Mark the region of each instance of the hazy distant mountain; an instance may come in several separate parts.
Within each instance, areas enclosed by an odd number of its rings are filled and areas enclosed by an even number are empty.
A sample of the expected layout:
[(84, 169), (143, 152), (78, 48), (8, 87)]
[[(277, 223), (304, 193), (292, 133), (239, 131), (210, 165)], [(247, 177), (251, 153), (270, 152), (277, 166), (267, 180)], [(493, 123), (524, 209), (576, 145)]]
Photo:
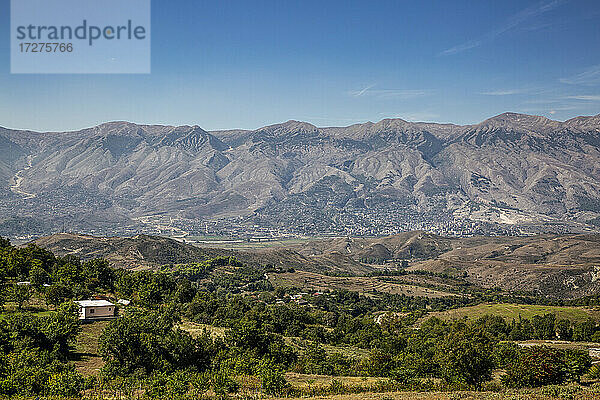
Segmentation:
[(153, 126), (114, 122), (75, 132), (45, 133), (0, 129), (0, 187), (0, 235), (20, 224), (54, 224), (66, 219), (81, 229), (124, 224), (148, 215), (163, 215), (188, 219), (242, 216), (260, 226), (300, 229), (306, 232), (329, 231), (352, 227), (350, 233), (389, 233), (404, 224), (413, 229), (437, 224), (466, 230), (472, 221), (510, 226), (538, 226), (542, 230), (566, 229), (571, 230), (598, 229), (600, 222), (600, 115), (559, 122), (536, 116), (506, 113), (475, 125), (461, 126), (448, 124), (412, 123), (397, 119), (341, 127), (319, 128), (305, 122), (291, 121), (250, 131), (239, 130), (207, 132), (197, 126)]

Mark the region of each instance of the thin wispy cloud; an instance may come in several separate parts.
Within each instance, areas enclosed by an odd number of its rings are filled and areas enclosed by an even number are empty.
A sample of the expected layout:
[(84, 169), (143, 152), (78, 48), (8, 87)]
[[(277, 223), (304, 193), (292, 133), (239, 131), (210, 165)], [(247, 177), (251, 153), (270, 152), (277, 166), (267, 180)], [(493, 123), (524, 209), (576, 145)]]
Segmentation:
[(407, 99), (420, 97), (429, 95), (432, 91), (426, 90), (395, 89), (374, 89), (375, 85), (371, 85), (359, 90), (348, 93), (353, 97), (362, 97), (371, 96), (379, 98), (390, 98)]
[(521, 28), (524, 31), (530, 32), (543, 30), (547, 29), (551, 29), (555, 30), (558, 28), (563, 28), (570, 25), (580, 24), (583, 22), (591, 20), (596, 20), (600, 15), (600, 10), (596, 11), (588, 8), (581, 14), (568, 17), (561, 16), (561, 19), (559, 20), (532, 21), (531, 23), (526, 25)]
[(380, 98), (391, 98), (408, 99), (426, 96), (432, 93), (426, 90), (408, 90), (386, 89), (382, 89), (380, 90), (376, 90), (372, 91), (374, 95)]
[(355, 97), (359, 97), (364, 95), (367, 91), (375, 86), (376, 85), (370, 85), (359, 91), (351, 93)]
[(581, 110), (581, 107), (571, 106), (566, 106), (562, 107), (552, 108), (549, 112), (548, 110), (548, 114), (553, 115), (561, 113), (568, 111), (569, 112), (576, 110)]
[(567, 99), (577, 100), (588, 101), (600, 101), (600, 95), (576, 95), (574, 96), (566, 96)]
[(564, 0), (545, 0), (523, 10), (509, 18), (500, 26), (475, 40), (471, 40), (444, 50), (438, 55), (447, 56), (457, 54), (480, 46), (494, 40), (501, 35), (514, 29), (528, 21), (552, 10), (558, 7), (566, 1)]
[(440, 55), (446, 56), (447, 55), (452, 55), (468, 50), (481, 46), (484, 42), (481, 40), (475, 40), (473, 41), (465, 42), (465, 43), (452, 47), (441, 52)]
[(525, 89), (502, 89), (500, 90), (496, 90), (484, 92), (480, 93), (483, 95), (494, 96), (505, 96), (521, 94), (526, 93), (529, 91)]
[(553, 98), (542, 98), (538, 99), (533, 99), (524, 101), (523, 103), (528, 104), (549, 104), (558, 103), (559, 101), (559, 99)]
[(600, 65), (595, 65), (576, 75), (569, 77), (560, 79), (561, 83), (576, 85), (589, 86), (593, 86), (600, 85)]

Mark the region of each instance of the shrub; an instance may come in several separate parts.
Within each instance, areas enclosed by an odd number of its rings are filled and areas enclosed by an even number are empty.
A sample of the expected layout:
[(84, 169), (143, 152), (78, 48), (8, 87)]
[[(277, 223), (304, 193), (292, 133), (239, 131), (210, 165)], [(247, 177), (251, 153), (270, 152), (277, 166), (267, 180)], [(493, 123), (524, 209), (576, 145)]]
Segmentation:
[(501, 342), (496, 345), (494, 349), (493, 356), (496, 367), (501, 368), (506, 368), (515, 362), (518, 356), (519, 352), (519, 348), (515, 343), (507, 342)]
[(259, 367), (259, 376), (261, 380), (261, 387), (264, 392), (269, 395), (282, 395), (289, 386), (289, 385), (284, 376), (282, 370), (270, 361), (262, 361)]
[(534, 346), (528, 348), (520, 349), (519, 354), (516, 361), (507, 368), (507, 374), (502, 377), (502, 382), (509, 387), (534, 387), (552, 384), (557, 384), (562, 383), (565, 379), (565, 367), (562, 355), (559, 350), (550, 348), (545, 346)]
[(145, 393), (148, 398), (175, 398), (183, 396), (187, 392), (189, 385), (189, 381), (187, 377), (187, 372), (183, 371), (178, 371), (172, 374), (168, 374), (164, 372), (156, 372), (151, 378)]
[(337, 379), (332, 379), (329, 386), (329, 392), (332, 394), (340, 394), (344, 393), (345, 388), (343, 382)]
[(412, 353), (400, 353), (394, 359), (396, 367), (390, 371), (390, 375), (394, 381), (407, 386), (413, 386), (418, 383), (419, 371), (419, 365), (423, 362), (419, 356)]
[(74, 370), (66, 370), (59, 373), (53, 374), (50, 377), (47, 384), (48, 391), (51, 395), (55, 395), (69, 397), (74, 397), (79, 396), (81, 391), (84, 387), (84, 379), (80, 373)]
[(224, 370), (220, 370), (213, 374), (212, 381), (213, 390), (218, 396), (222, 397), (228, 394), (237, 392), (239, 388), (239, 384), (232, 379), (231, 378), (231, 372)]
[(490, 380), (494, 365), (492, 354), (493, 345), (487, 335), (479, 331), (475, 331), (471, 328), (464, 325), (457, 327), (455, 331), (451, 332), (439, 346), (436, 356), (442, 368), (441, 369), (442, 376), (447, 383), (480, 387), (483, 382)]
[(588, 371), (592, 365), (592, 360), (587, 351), (567, 349), (563, 354), (563, 358), (565, 366), (565, 377), (567, 381), (572, 381), (579, 382), (582, 375), (588, 372)]
[(569, 400), (574, 400), (582, 398), (583, 387), (579, 385), (575, 384), (571, 384), (567, 385), (550, 385), (546, 386), (539, 391), (543, 395), (550, 396), (554, 398)]

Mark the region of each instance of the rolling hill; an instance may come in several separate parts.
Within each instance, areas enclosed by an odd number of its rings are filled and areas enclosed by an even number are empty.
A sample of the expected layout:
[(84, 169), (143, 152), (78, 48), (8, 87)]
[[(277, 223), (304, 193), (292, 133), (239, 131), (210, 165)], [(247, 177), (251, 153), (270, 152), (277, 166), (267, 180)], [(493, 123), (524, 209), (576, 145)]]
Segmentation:
[(104, 257), (116, 267), (133, 268), (156, 268), (167, 264), (188, 263), (219, 255), (233, 256), (250, 265), (261, 266), (272, 265), (285, 271), (291, 268), (305, 272), (287, 276), (287, 280), (309, 279), (325, 281), (323, 277), (327, 275), (366, 276), (385, 269), (398, 270), (403, 260), (407, 261), (406, 274), (410, 275), (420, 270), (437, 273), (433, 276), (406, 276), (414, 282), (443, 284), (436, 276), (451, 276), (479, 287), (496, 288), (512, 292), (528, 292), (559, 298), (574, 298), (600, 293), (600, 235), (541, 235), (526, 237), (491, 237), (449, 238), (423, 232), (408, 232), (402, 234), (379, 238), (350, 238), (315, 239), (300, 244), (241, 250), (211, 248), (209, 244), (200, 247), (165, 238), (142, 235), (130, 238), (103, 238), (84, 235), (60, 234), (38, 239), (34, 243), (50, 250), (59, 255), (74, 254), (83, 258)]

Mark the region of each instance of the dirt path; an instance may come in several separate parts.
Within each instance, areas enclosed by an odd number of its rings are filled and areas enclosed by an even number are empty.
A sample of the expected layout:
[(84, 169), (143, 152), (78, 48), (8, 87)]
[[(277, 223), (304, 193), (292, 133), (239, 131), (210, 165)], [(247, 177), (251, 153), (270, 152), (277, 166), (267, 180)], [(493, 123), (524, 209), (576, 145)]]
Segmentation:
[(10, 188), (13, 193), (24, 196), (25, 200), (26, 199), (36, 198), (36, 194), (26, 192), (20, 189), (24, 179), (21, 175), (23, 173), (30, 169), (32, 165), (33, 156), (29, 155), (28, 158), (28, 166), (21, 170), (16, 173), (13, 178), (14, 184)]

